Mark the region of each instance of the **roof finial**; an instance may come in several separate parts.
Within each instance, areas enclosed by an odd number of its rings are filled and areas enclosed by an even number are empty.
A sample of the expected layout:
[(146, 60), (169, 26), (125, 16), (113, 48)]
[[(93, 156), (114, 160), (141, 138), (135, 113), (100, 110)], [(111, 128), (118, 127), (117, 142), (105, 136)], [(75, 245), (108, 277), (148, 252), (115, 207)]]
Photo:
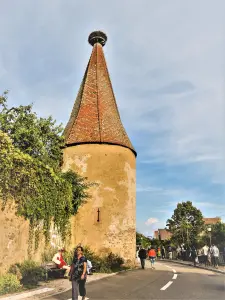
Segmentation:
[(95, 43), (99, 43), (103, 46), (104, 46), (107, 40), (107, 38), (106, 34), (101, 31), (96, 31), (92, 32), (89, 36), (88, 41), (93, 47)]

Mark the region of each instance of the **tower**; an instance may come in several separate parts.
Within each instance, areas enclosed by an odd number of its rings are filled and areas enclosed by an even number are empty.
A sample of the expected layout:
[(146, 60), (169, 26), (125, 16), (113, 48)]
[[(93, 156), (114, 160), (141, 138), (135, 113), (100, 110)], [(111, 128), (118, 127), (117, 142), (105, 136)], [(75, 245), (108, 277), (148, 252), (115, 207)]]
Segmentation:
[(64, 132), (65, 138), (65, 146), (63, 156), (63, 169), (67, 170), (71, 169), (88, 178), (88, 180), (98, 184), (90, 188), (89, 192), (91, 196), (84, 205), (80, 207), (77, 214), (72, 221), (72, 245), (76, 245), (81, 242), (84, 245), (88, 245), (97, 253), (102, 254), (106, 252), (112, 252), (121, 256), (126, 260), (134, 261), (136, 249), (136, 152), (131, 143), (122, 124), (112, 87), (103, 51), (103, 47), (107, 41), (107, 37), (102, 31), (96, 31), (90, 34), (88, 41), (93, 47), (92, 53), (88, 64), (70, 117)]

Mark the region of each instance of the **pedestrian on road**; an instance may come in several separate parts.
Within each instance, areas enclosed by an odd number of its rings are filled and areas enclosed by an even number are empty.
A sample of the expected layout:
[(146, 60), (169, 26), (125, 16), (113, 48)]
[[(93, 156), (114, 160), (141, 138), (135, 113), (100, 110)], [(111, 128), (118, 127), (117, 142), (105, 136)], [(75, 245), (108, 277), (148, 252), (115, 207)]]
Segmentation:
[(172, 252), (172, 248), (170, 245), (168, 248), (168, 256), (170, 257), (168, 257), (171, 261), (172, 259), (172, 255), (173, 257)]
[(145, 262), (147, 255), (147, 251), (142, 247), (139, 251), (138, 255), (140, 259), (141, 263), (141, 266), (143, 270), (145, 267)]
[(223, 261), (225, 264), (225, 246), (223, 249)]
[(148, 254), (149, 256), (149, 257), (151, 264), (151, 268), (154, 269), (155, 269), (154, 265), (156, 257), (156, 252), (154, 248), (152, 246)]
[(165, 259), (165, 248), (166, 247), (162, 246), (161, 255), (162, 253), (162, 259)]
[(205, 244), (202, 249), (203, 261), (203, 263), (205, 264), (205, 268), (207, 265), (208, 257), (209, 247)]
[(160, 259), (161, 259), (161, 251), (160, 247), (158, 247), (157, 252), (157, 258)]
[(195, 267), (198, 261), (197, 251), (195, 247), (193, 246), (191, 249), (191, 257), (194, 265)]
[(214, 267), (217, 268), (218, 268), (219, 258), (219, 250), (217, 246), (213, 244), (212, 247), (212, 262)]
[(181, 248), (178, 244), (177, 250), (176, 248), (177, 255), (177, 259), (180, 259), (181, 257)]
[(86, 293), (85, 282), (86, 284), (87, 272), (87, 260), (83, 254), (83, 247), (79, 246), (78, 246), (75, 251), (72, 266), (71, 264), (70, 279), (72, 282), (72, 300), (78, 300), (78, 297), (79, 293), (82, 298), (82, 300), (85, 300)]
[(207, 257), (207, 266), (210, 266), (211, 264), (211, 252), (209, 247)]

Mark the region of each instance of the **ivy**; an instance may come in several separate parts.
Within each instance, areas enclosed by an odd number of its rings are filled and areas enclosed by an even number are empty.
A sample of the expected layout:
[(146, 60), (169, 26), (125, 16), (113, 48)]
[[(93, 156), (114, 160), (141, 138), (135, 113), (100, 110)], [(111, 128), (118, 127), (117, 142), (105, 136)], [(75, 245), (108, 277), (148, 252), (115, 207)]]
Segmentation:
[[(35, 235), (35, 247), (37, 250), (40, 231), (44, 234), (46, 241), (49, 241), (49, 233), (52, 222), (64, 241), (70, 233), (70, 217), (77, 213), (79, 207), (85, 202), (88, 197), (88, 188), (92, 185), (87, 180), (71, 170), (67, 172), (62, 172), (60, 168), (62, 160), (62, 147), (61, 126), (56, 126), (52, 118), (40, 119), (31, 110), (31, 106), (7, 109), (7, 92), (0, 99), (0, 106), (2, 106), (0, 113), (0, 197), (2, 200), (2, 209), (5, 208), (7, 201), (13, 200), (16, 205), (16, 214), (25, 218), (30, 224), (30, 234), (31, 240)], [(29, 251), (32, 251), (32, 244), (29, 244)]]

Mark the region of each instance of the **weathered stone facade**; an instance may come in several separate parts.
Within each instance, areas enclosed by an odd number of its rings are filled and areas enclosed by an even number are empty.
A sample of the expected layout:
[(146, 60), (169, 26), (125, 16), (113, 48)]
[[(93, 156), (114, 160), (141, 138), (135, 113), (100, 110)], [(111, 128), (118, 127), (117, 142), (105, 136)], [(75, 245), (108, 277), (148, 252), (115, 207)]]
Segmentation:
[[(88, 245), (99, 254), (111, 251), (120, 255), (126, 259), (133, 261), (135, 257), (136, 239), (136, 163), (134, 154), (128, 149), (124, 147), (114, 145), (94, 144), (88, 144), (86, 145), (78, 145), (64, 149), (64, 163), (63, 170), (71, 169), (88, 178), (89, 181), (97, 183), (97, 185), (92, 187), (89, 192), (91, 196), (83, 206), (79, 208), (78, 214), (72, 219), (72, 246), (79, 244)], [(100, 210), (99, 219), (99, 223), (98, 220), (98, 209)]]
[[(29, 229), (29, 222), (23, 219), (25, 218), (16, 216), (16, 212), (14, 202), (10, 202), (6, 207), (4, 211), (0, 210), (0, 247), (1, 251), (0, 262), (0, 274), (5, 273), (8, 269), (10, 265), (16, 263), (21, 262), (28, 258), (28, 251)], [(41, 238), (39, 250), (32, 253), (34, 260), (40, 261), (41, 257), (41, 252), (42, 254), (44, 248), (43, 244), (43, 240)]]

